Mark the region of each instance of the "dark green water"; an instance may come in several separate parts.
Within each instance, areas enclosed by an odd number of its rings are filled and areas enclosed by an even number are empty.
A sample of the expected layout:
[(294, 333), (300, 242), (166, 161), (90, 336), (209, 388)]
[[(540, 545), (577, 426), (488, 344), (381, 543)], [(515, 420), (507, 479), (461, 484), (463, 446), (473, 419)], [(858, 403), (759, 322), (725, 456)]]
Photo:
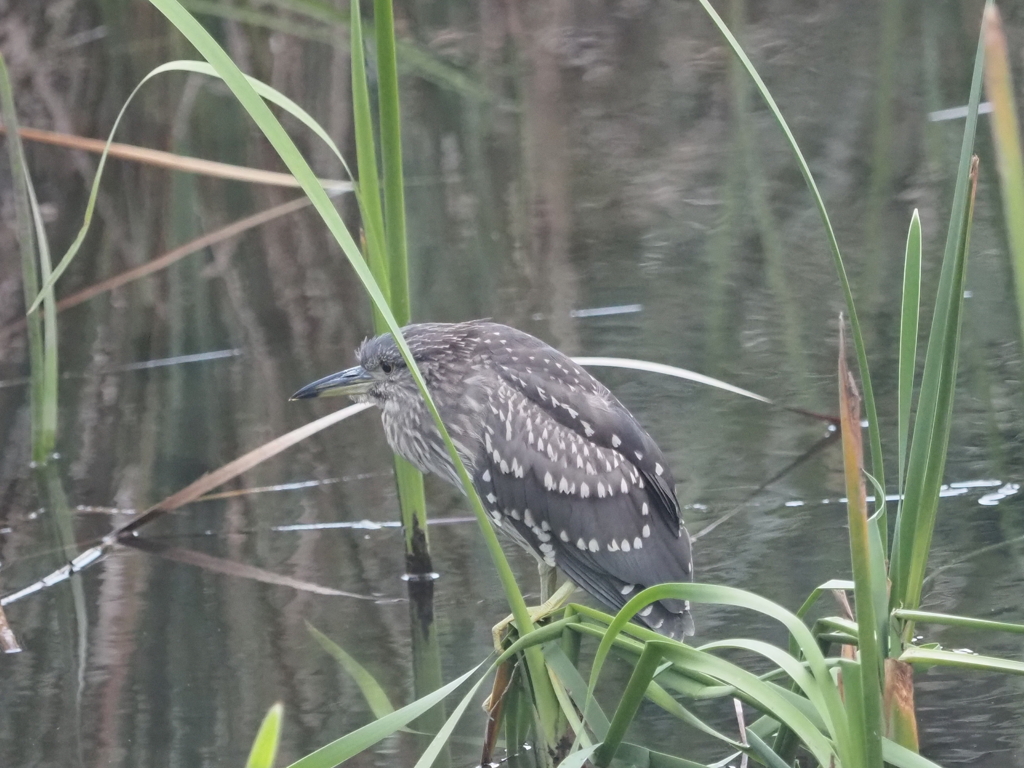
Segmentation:
[[(501, 97), (484, 103), (412, 73), (402, 82), (415, 319), (452, 320), (488, 316), (533, 332), (572, 354), (636, 357), (683, 366), (815, 411), (835, 411), (837, 316), (843, 306), (820, 222), (772, 118), (734, 70), (725, 46), (695, 3), (498, 2), (408, 3), (399, 5), (400, 29)], [(60, 459), (48, 480), (28, 469), (28, 412), (24, 387), (0, 387), (0, 591), (18, 589), (63, 563), (62, 536), (85, 542), (108, 531), (117, 518), (95, 507), (139, 510), (264, 441), (329, 412), (338, 402), (287, 403), (299, 385), (345, 366), (369, 327), (368, 307), (352, 273), (314, 214), (302, 211), (184, 260), (169, 270), (70, 310), (61, 317), (61, 414)], [(305, 630), (308, 620), (363, 662), (397, 704), (411, 700), (413, 675), (408, 603), (328, 597), (222, 574), (122, 548), (75, 579), (7, 606), (24, 652), (0, 659), (0, 766), (241, 766), (261, 717), (275, 700), (286, 704), (281, 765), (367, 722), (371, 716), (357, 689)], [(981, 3), (750, 1), (740, 36), (791, 123), (829, 204), (860, 304), (889, 450), (894, 450), (896, 340), (903, 245), (911, 211), (920, 208), (925, 233), (925, 296), (934, 291), (963, 123), (929, 121), (929, 113), (965, 103)], [(1021, 355), (986, 117), (978, 130), (982, 166), (948, 480), (956, 485), (941, 505), (925, 608), (1023, 622), (1024, 546)], [(369, 412), (316, 436), (241, 477), (238, 489), (317, 481), (309, 485), (188, 506), (145, 531), (154, 540), (350, 592), (404, 598), (401, 533), (391, 526), (328, 527), (362, 520), (388, 525), (398, 517), (388, 454), (376, 416)], [(13, 73), (20, 116), (26, 125), (104, 137), (128, 91), (157, 63), (193, 54), (148, 5), (127, 1), (0, 6), (0, 45)], [(692, 534), (718, 519), (824, 436), (820, 423), (716, 391), (657, 376), (607, 370), (597, 372), (649, 429), (672, 461)], [(823, 580), (849, 575), (841, 457), (834, 444), (816, 453), (695, 544), (698, 579), (752, 589), (793, 609)], [(295, 193), (110, 162), (93, 231), (58, 291), (67, 294)], [(922, 751), (940, 763), (1003, 766), (1024, 764), (1024, 689), (1011, 677), (933, 670), (917, 672)], [(172, 74), (146, 86), (118, 138), (124, 142), (277, 170), (271, 151), (219, 88)], [(491, 626), (508, 610), (474, 522), (433, 525), (436, 625), (445, 680), (488, 655)], [(327, 44), (205, 16), (243, 68), (292, 96), (349, 149), (348, 53)], [(54, 251), (62, 254), (79, 226), (96, 158), (33, 145), (30, 156)], [(642, 710), (636, 736), (701, 761), (725, 754), (652, 708)], [(699, 641), (748, 633), (781, 641), (780, 629), (739, 613), (697, 606)], [(17, 248), (10, 228), (0, 230), (0, 323), (21, 313)], [(925, 628), (928, 641), (1021, 659), (1020, 639)], [(400, 734), (351, 764), (413, 765), (422, 744)], [(469, 513), (458, 493), (431, 479), (427, 489), (434, 519), (463, 518)], [(133, 362), (234, 349), (236, 356), (129, 372), (110, 372)], [(0, 346), (0, 378), (25, 374), (23, 341), (15, 334)], [(294, 133), (322, 176), (342, 177), (328, 153), (295, 126)], [(1019, 65), (1024, 10), (1005, 3), (1012, 54)], [(537, 591), (532, 558), (510, 547), (522, 584)], [(482, 712), (471, 706), (460, 733), (470, 741), (481, 734)], [(472, 766), (479, 753), (471, 741), (453, 746), (454, 765)], [(613, 701), (627, 670), (611, 668), (603, 696)], [(709, 716), (730, 728), (729, 707)], [(0, 190), (9, 225), (10, 184)], [(736, 21), (741, 4), (718, 4)]]

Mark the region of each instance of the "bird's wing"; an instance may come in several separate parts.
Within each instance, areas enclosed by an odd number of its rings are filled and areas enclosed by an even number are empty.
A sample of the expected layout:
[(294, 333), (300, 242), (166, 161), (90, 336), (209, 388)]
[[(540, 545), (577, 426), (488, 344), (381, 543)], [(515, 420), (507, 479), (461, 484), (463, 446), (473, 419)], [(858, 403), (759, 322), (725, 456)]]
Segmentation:
[(480, 339), (489, 349), (491, 365), (508, 386), (516, 390), (557, 423), (591, 443), (613, 452), (639, 472), (651, 496), (648, 501), (656, 515), (663, 516), (669, 525), (682, 531), (683, 521), (675, 492), (675, 479), (661, 450), (633, 416), (606, 387), (570, 358), (532, 336), (504, 326), (493, 325), (493, 330), (484, 333)]
[[(492, 518), (550, 564), (559, 566), (575, 581), (613, 608), (622, 607), (637, 586), (690, 580), (692, 572), (689, 537), (672, 516), (657, 513), (662, 497), (646, 475), (617, 450), (596, 444), (561, 422), (515, 387), (500, 379), (495, 387), (487, 387), (481, 427), (485, 453), (474, 462), (474, 482)], [(667, 603), (678, 614), (686, 608), (680, 601)]]

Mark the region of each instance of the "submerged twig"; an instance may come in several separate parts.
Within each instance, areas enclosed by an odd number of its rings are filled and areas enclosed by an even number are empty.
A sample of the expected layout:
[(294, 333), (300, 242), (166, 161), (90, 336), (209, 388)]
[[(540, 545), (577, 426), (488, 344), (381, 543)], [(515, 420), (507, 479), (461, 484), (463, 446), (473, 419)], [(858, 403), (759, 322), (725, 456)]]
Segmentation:
[(136, 537), (126, 537), (119, 542), (124, 545), (177, 562), (195, 566), (210, 571), (227, 575), (295, 589), (322, 595), (347, 597), (377, 602), (402, 602), (405, 598), (395, 597), (383, 597), (354, 593), (323, 586), (315, 583), (278, 574), (259, 567), (225, 559), (196, 551), (171, 546), (151, 539)]

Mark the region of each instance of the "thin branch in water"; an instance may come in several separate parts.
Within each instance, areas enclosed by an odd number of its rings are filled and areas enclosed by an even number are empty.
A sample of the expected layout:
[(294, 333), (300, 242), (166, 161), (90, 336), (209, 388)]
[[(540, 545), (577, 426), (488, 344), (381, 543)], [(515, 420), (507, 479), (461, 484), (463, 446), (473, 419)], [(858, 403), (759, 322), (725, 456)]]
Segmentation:
[(294, 589), (321, 595), (346, 597), (382, 603), (404, 602), (404, 598), (366, 595), (339, 590), (314, 583), (278, 574), (259, 567), (233, 561), (192, 550), (174, 547), (151, 539), (138, 537), (130, 537), (120, 540), (123, 545), (170, 560), (194, 566), (209, 571), (226, 575)]

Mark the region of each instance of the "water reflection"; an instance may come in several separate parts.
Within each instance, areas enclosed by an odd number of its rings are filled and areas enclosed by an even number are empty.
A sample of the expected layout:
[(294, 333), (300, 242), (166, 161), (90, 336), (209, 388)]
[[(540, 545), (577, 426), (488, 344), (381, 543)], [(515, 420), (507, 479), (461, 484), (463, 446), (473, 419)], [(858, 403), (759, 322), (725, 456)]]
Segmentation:
[[(828, 414), (834, 410), (836, 316), (842, 304), (818, 220), (781, 137), (694, 5), (484, 2), (473, 6), (431, 3), (399, 8), (405, 35), (470, 72), (499, 98), (488, 103), (415, 75), (404, 80), (412, 265), (416, 319), (452, 320), (489, 316), (538, 334), (570, 353), (641, 358), (698, 371), (790, 405)], [(300, 211), (184, 259), (164, 272), (67, 310), (61, 320), (62, 367), (83, 375), (62, 381), (61, 459), (47, 480), (27, 471), (27, 411), (21, 387), (0, 387), (0, 583), (5, 593), (41, 577), (73, 555), (53, 551), (109, 532), (110, 517), (76, 508), (141, 509), (245, 451), (327, 412), (330, 404), (286, 402), (298, 385), (343, 366), (369, 329), (367, 301), (314, 214)], [(409, 603), (381, 604), (312, 594), (120, 548), (73, 580), (7, 606), (8, 618), (25, 651), (0, 660), (0, 765), (240, 765), (267, 706), (286, 702), (282, 763), (363, 724), (372, 717), (356, 687), (308, 634), (307, 620), (358, 658), (398, 703), (435, 682), (414, 678)], [(885, 2), (750, 4), (740, 34), (796, 131), (831, 208), (863, 309), (886, 438), (894, 434), (898, 275), (909, 211), (920, 207), (925, 228), (925, 296), (933, 292), (961, 125), (928, 116), (963, 104), (980, 9), (977, 4)], [(732, 395), (669, 379), (609, 369), (600, 374), (664, 448), (677, 472), (690, 530), (708, 529), (695, 554), (700, 579), (751, 588), (791, 608), (848, 560), (841, 456), (825, 446), (748, 501), (750, 495), (822, 439), (821, 424)], [(956, 418), (926, 608), (1021, 622), (1024, 554), (1021, 496), (1021, 365), (993, 168), (982, 166)], [(221, 496), (165, 517), (146, 534), (195, 552), (358, 594), (404, 595), (402, 546), (386, 449), (375, 415), (362, 415), (247, 473)], [(78, 2), (46, 12), (27, 3), (0, 17), (0, 31), (25, 125), (104, 136), (125, 94), (155, 64), (187, 54), (154, 10), (142, 5)], [(112, 162), (98, 201), (98, 223), (60, 291), (68, 294), (253, 212), (286, 202), (293, 193)], [(450, 680), (490, 651), (490, 627), (508, 611), (478, 534), (455, 491), (429, 481), (434, 562), (435, 679)], [(922, 747), (941, 764), (1003, 765), (1024, 759), (1019, 681), (932, 669), (918, 674)], [(146, 86), (119, 139), (272, 170), (278, 162), (218, 87), (170, 76)], [(345, 150), (350, 146), (347, 51), (287, 32), (204, 16), (243, 68), (286, 92), (314, 114)], [(49, 146), (29, 148), (55, 251), (62, 252), (77, 231), (95, 159)], [(637, 736), (703, 760), (719, 754), (712, 742), (645, 707)], [(697, 607), (702, 640), (744, 632), (782, 639), (766, 620), (724, 609)], [(926, 640), (1020, 659), (1019, 639), (927, 627)], [(18, 318), (16, 248), (9, 228), (0, 233), (0, 326)], [(404, 733), (385, 741), (358, 764), (412, 764), (423, 744)], [(24, 375), (22, 341), (13, 335), (0, 348), (0, 378)], [(322, 177), (342, 175), (330, 154), (296, 127), (295, 134)], [(241, 355), (161, 368), (129, 369), (141, 361), (207, 354), (240, 349)], [(536, 599), (534, 563), (510, 546), (516, 573)], [(479, 745), (456, 741), (452, 764), (472, 765)], [(471, 706), (462, 735), (481, 735), (484, 715)], [(706, 705), (711, 720), (733, 729), (732, 709)], [(614, 668), (601, 700), (611, 702), (626, 670)], [(896, 6), (902, 8), (899, 34), (880, 34)]]

